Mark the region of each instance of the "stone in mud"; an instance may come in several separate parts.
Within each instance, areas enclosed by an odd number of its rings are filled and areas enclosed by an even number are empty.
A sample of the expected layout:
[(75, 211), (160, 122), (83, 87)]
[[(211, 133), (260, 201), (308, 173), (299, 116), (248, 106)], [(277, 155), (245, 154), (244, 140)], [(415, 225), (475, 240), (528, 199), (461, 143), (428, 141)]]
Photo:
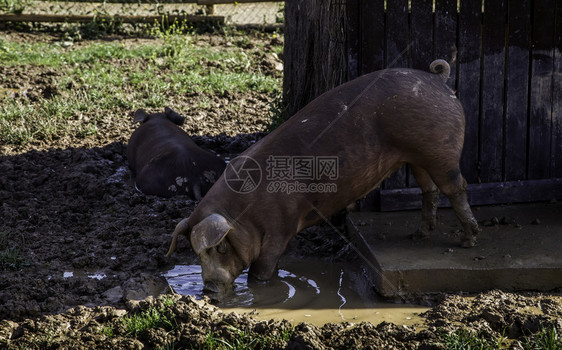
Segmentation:
[(114, 304), (119, 302), (123, 297), (123, 288), (120, 286), (116, 286), (104, 292), (103, 295), (107, 301)]
[(139, 276), (132, 278), (123, 284), (123, 296), (125, 300), (143, 300), (149, 297), (155, 297), (164, 293), (168, 289), (168, 285), (164, 277), (158, 276), (154, 276), (146, 274), (143, 274)]

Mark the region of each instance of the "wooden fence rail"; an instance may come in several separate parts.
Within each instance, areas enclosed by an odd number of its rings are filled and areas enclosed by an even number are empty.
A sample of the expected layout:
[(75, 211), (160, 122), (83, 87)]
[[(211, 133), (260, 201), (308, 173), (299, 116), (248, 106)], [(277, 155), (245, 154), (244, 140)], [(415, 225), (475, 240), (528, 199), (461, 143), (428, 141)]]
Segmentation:
[(73, 23), (88, 23), (93, 21), (104, 22), (110, 22), (112, 21), (120, 23), (171, 23), (184, 21), (190, 23), (198, 23), (202, 22), (211, 23), (222, 24), (225, 20), (224, 16), (209, 16), (187, 15), (162, 15), (140, 16), (127, 15), (127, 16), (116, 15), (112, 16), (100, 15), (65, 15), (43, 14), (0, 14), (0, 22), (53, 22), (58, 23), (62, 22)]
[[(86, 23), (94, 21), (100, 21), (124, 23), (159, 23), (164, 22), (173, 23), (176, 21), (185, 21), (191, 23), (198, 23), (225, 24), (225, 16), (218, 16), (214, 15), (214, 5), (283, 2), (278, 0), (159, 0), (158, 4), (190, 4), (204, 6), (207, 8), (206, 15), (178, 15), (174, 14), (164, 15), (148, 15), (144, 16), (126, 15), (96, 15), (46, 14), (12, 13), (0, 14), (0, 23), (7, 22), (57, 22), (80, 23)], [(65, 3), (81, 3), (83, 2), (92, 3), (133, 4), (154, 4), (153, 0), (64, 0)], [(260, 28), (268, 30), (274, 30), (279, 29), (281, 25), (264, 24)], [(247, 27), (252, 28), (257, 26), (254, 24), (239, 25), (242, 28)], [(50, 2), (64, 2), (55, 0)]]

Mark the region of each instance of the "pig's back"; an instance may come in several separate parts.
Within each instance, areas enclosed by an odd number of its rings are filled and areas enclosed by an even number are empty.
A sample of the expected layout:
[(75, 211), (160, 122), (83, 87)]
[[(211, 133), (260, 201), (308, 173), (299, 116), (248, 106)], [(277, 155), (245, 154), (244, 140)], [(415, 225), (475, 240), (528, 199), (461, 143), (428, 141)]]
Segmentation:
[(256, 151), (278, 154), (289, 151), (294, 154), (339, 154), (345, 149), (350, 152), (368, 151), (366, 148), (378, 147), (382, 141), (391, 141), (396, 135), (411, 138), (413, 133), (419, 133), (421, 127), (435, 129), (449, 128), (451, 124), (456, 128), (464, 128), (464, 119), (461, 106), (454, 94), (443, 82), (439, 75), (411, 69), (388, 69), (367, 74), (337, 87), (321, 95), (307, 105), (264, 139), (249, 151), (249, 156)]

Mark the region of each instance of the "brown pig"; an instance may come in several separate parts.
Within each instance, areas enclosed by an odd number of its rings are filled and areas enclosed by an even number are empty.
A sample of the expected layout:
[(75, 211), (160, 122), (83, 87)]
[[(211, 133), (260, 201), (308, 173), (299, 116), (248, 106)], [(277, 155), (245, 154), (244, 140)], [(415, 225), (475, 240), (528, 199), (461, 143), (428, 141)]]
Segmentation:
[(183, 124), (185, 118), (166, 106), (164, 113), (147, 114), (143, 109), (136, 110), (133, 121), (142, 123), (132, 134), (127, 147), (127, 155), (130, 168), (135, 178), (136, 187), (144, 193), (164, 197), (168, 197), (178, 194), (186, 194), (196, 200), (200, 200), (211, 187), (224, 170), (225, 162), (215, 155), (198, 147), (185, 131), (177, 126)]
[(445, 84), (450, 70), (446, 61), (438, 60), (430, 66), (433, 73), (440, 67), (442, 73), (436, 74), (410, 69), (387, 69), (367, 74), (333, 89), (315, 99), (278, 128), (232, 161), (192, 214), (176, 226), (168, 255), (175, 250), (179, 234), (189, 235), (193, 250), (200, 257), (205, 290), (224, 293), (240, 273), (249, 266), (250, 277), (260, 280), (268, 280), (274, 272), (279, 259), (290, 241), (299, 231), (322, 220), (361, 198), (380, 185), (382, 181), (405, 163), (409, 164), (422, 192), (422, 221), (416, 236), (425, 238), (435, 228), (437, 199), (440, 191), (448, 197), (463, 228), (462, 247), (474, 246), (479, 228), (467, 201), (466, 183), (458, 166), (464, 139), (465, 120), (462, 106), (452, 90)]

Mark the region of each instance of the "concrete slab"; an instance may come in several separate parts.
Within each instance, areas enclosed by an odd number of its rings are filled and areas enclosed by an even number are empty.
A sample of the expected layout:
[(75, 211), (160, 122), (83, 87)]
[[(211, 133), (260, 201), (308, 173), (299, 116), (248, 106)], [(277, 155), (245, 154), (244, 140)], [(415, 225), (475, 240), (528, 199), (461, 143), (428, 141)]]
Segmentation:
[(438, 225), (430, 238), (422, 241), (414, 241), (409, 237), (417, 229), (421, 219), (421, 211), (411, 211), (386, 213), (370, 212), (349, 213), (347, 220), (348, 231), (363, 257), (375, 288), (385, 297), (412, 296), (418, 293), (431, 293), (452, 291), (476, 292), (493, 289), (512, 291), (528, 290), (537, 291), (549, 291), (562, 287), (562, 202), (499, 206), (487, 206), (473, 208), (475, 216), (481, 225), (482, 231), (475, 248), (460, 248), (460, 225), (451, 209), (438, 209)]

